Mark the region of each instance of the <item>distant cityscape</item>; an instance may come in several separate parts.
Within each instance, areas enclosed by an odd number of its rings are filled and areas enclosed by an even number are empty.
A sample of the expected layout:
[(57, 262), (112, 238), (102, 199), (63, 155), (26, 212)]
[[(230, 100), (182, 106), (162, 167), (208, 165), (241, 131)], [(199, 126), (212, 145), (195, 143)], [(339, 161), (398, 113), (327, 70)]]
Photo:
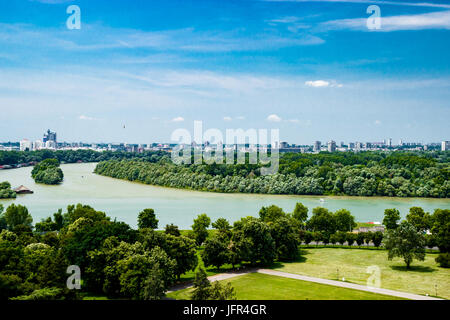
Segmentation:
[[(52, 150), (80, 150), (109, 151), (140, 152), (149, 151), (170, 151), (179, 144), (169, 143), (161, 143), (155, 142), (147, 144), (111, 143), (57, 142), (57, 133), (53, 132), (49, 129), (43, 135), (42, 140), (38, 140), (32, 141), (28, 139), (23, 139), (19, 142), (0, 142), (0, 150), (9, 151), (31, 151), (47, 149)], [(386, 151), (405, 150), (418, 151), (437, 150), (446, 151), (450, 150), (450, 141), (435, 142), (426, 144), (418, 142), (406, 142), (400, 139), (397, 144), (393, 143), (392, 138), (388, 138), (380, 142), (350, 142), (346, 143), (342, 141), (338, 144), (333, 140), (323, 143), (320, 141), (316, 141), (311, 145), (304, 145), (290, 144), (287, 142), (282, 142), (273, 146), (281, 152), (308, 153), (317, 153), (323, 151), (333, 152), (338, 151), (344, 152), (351, 151), (355, 152), (362, 151)], [(231, 149), (243, 151), (256, 151), (259, 146), (247, 144), (230, 145), (222, 146), (225, 151)], [(200, 145), (193, 142), (192, 147), (197, 148), (201, 148), (206, 151), (215, 149), (212, 144), (207, 141)], [(273, 147), (269, 145), (269, 148)]]

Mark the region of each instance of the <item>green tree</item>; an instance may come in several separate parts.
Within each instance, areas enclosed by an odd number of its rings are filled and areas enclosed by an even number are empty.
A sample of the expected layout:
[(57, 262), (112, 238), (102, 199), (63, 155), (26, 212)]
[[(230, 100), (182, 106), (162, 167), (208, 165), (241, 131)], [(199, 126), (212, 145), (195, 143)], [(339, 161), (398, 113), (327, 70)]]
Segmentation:
[(206, 239), (208, 236), (208, 232), (207, 228), (210, 226), (211, 220), (206, 214), (199, 214), (195, 220), (194, 218), (194, 224), (192, 225), (192, 229), (194, 233), (195, 238), (197, 245), (201, 245)]
[(139, 213), (138, 218), (138, 225), (139, 229), (148, 228), (153, 229), (157, 229), (159, 220), (157, 219), (153, 209), (147, 208), (149, 209), (145, 209)]
[(441, 267), (446, 268), (450, 268), (450, 253), (448, 252), (444, 252), (446, 253), (440, 253), (439, 255), (435, 260), (439, 265)]
[(450, 252), (450, 209), (436, 209), (433, 214), (432, 219), (433, 223), (432, 226), (431, 231), (438, 247), (441, 252)]
[(0, 301), (8, 300), (8, 298), (18, 296), (24, 293), (23, 283), (22, 285), (23, 280), (18, 276), (14, 274), (6, 274), (0, 273)]
[(299, 250), (298, 249), (298, 239), (297, 234), (292, 224), (290, 219), (283, 217), (278, 219), (269, 225), (271, 235), (274, 240), (277, 254), (277, 258), (280, 260), (293, 260), (298, 257)]
[(351, 246), (356, 242), (357, 238), (357, 234), (349, 232), (349, 233), (346, 234), (346, 237), (348, 245)]
[(166, 234), (170, 234), (176, 237), (180, 236), (180, 232), (178, 226), (177, 226), (173, 224), (167, 224), (165, 228), (165, 232)]
[(386, 231), (385, 242), (385, 246), (388, 251), (388, 259), (391, 260), (395, 257), (400, 257), (404, 259), (407, 269), (410, 269), (411, 262), (415, 259), (422, 261), (425, 259), (425, 238), (413, 225), (406, 221), (403, 221), (397, 228)]
[(163, 272), (160, 267), (158, 263), (152, 266), (152, 267), (144, 283), (142, 297), (143, 300), (161, 300), (165, 295), (167, 289), (164, 283), (164, 277)]
[[(0, 184), (0, 199), (3, 199), (16, 198), (16, 192), (11, 189), (11, 185), (9, 182), (5, 181), (1, 183)], [(1, 209), (0, 212), (1, 214)]]
[(371, 239), (374, 244), (375, 247), (379, 247), (380, 246), (383, 239), (383, 233), (381, 231), (377, 231), (372, 234), (372, 239)]
[(4, 214), (3, 215), (8, 229), (11, 230), (15, 229), (17, 226), (21, 225), (29, 227), (33, 226), (32, 225), (32, 221), (33, 221), (32, 217), (29, 213), (27, 208), (25, 206), (19, 205), (11, 204), (6, 210)]
[(356, 241), (358, 246), (362, 246), (363, 245), (365, 240), (365, 236), (363, 232), (358, 232), (356, 235)]
[(69, 264), (60, 250), (53, 248), (46, 244), (40, 243), (34, 243), (25, 247), (23, 253), (23, 260), (24, 266), (22, 270), (25, 272), (24, 282), (35, 286), (35, 288), (54, 287), (64, 288), (66, 279), (67, 279), (66, 269)]
[(335, 217), (328, 209), (321, 207), (317, 207), (313, 209), (313, 213), (312, 217), (308, 220), (307, 225), (307, 229), (314, 231), (319, 231), (327, 233), (329, 235), (335, 233), (336, 229), (336, 222)]
[(218, 269), (224, 264), (228, 261), (228, 243), (226, 239), (222, 236), (216, 235), (206, 240), (204, 244), (204, 249), (201, 254), (202, 260), (207, 268), (209, 266), (214, 266)]
[(308, 231), (305, 231), (303, 237), (303, 242), (307, 245), (313, 241), (313, 236), (312, 232)]
[(421, 232), (425, 232), (427, 230), (431, 229), (431, 215), (427, 212), (424, 211), (423, 208), (419, 207), (411, 207), (409, 211), (409, 213), (406, 217), (406, 220), (414, 226), (415, 226), (417, 230)]
[(216, 229), (221, 233), (225, 235), (230, 235), (231, 227), (230, 223), (224, 218), (219, 218), (214, 222), (212, 223), (212, 227)]
[(0, 204), (0, 232), (5, 229), (7, 229), (7, 223), (5, 218), (3, 214), (3, 212), (4, 208), (2, 204)]
[(198, 263), (195, 240), (188, 238), (184, 236), (176, 237), (172, 235), (167, 235), (165, 243), (162, 248), (166, 251), (170, 258), (174, 259), (176, 261), (175, 274), (178, 279), (179, 279), (181, 275), (191, 270), (195, 269)]
[(215, 281), (212, 285), (209, 291), (210, 291), (209, 295), (208, 300), (222, 300), (220, 301), (229, 300), (236, 300), (236, 294), (234, 289), (229, 282), (224, 285), (222, 285), (219, 281)]
[(232, 240), (236, 245), (238, 249), (240, 259), (244, 261), (249, 261), (254, 265), (259, 262), (264, 265), (270, 265), (276, 257), (277, 253), (274, 239), (271, 235), (269, 226), (260, 220), (250, 217), (248, 218), (243, 218), (234, 224)]
[(284, 213), (283, 209), (275, 205), (272, 205), (268, 207), (262, 207), (259, 212), (260, 219), (265, 222), (273, 222), (282, 217), (285, 217), (286, 214)]
[(194, 286), (194, 290), (192, 291), (191, 298), (193, 300), (208, 300), (210, 293), (211, 284), (207, 277), (206, 271), (203, 267), (199, 267), (195, 274), (195, 278), (193, 288)]
[(158, 277), (163, 280), (164, 288), (164, 292), (171, 285), (174, 279), (174, 274), (176, 262), (172, 259), (160, 248), (156, 247), (148, 254), (133, 255), (117, 262), (118, 269), (120, 274), (119, 279), (122, 294), (133, 299), (141, 300), (149, 297), (149, 291), (144, 289), (149, 285), (148, 278), (156, 275), (151, 273), (154, 265), (158, 265), (162, 273)]
[(299, 222), (304, 223), (307, 221), (308, 217), (308, 208), (301, 203), (299, 201), (296, 205), (292, 214), (293, 218), (294, 218), (299, 221)]
[(45, 159), (34, 166), (34, 167), (31, 173), (33, 179), (38, 183), (51, 184), (58, 184), (62, 182), (64, 177), (62, 170), (59, 167), (60, 163), (59, 163), (58, 159)]
[(400, 217), (400, 213), (397, 209), (393, 208), (395, 209), (386, 209), (384, 213), (384, 216), (383, 223), (388, 230), (397, 228), (398, 224), (398, 221), (402, 218)]
[(334, 213), (334, 215), (336, 223), (336, 230), (345, 232), (352, 231), (356, 226), (355, 219), (348, 210), (344, 209), (340, 209)]
[(344, 245), (344, 244), (347, 240), (347, 232), (339, 231), (337, 231), (335, 235), (336, 235), (336, 242), (340, 244), (340, 245)]

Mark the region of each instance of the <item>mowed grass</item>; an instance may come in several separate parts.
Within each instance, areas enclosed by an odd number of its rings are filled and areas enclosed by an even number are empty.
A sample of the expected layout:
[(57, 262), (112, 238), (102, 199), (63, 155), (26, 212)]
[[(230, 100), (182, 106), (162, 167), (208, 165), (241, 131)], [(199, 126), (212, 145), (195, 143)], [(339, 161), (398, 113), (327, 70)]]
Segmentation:
[(334, 280), (344, 278), (349, 282), (365, 285), (370, 275), (367, 271), (368, 266), (379, 266), (381, 274), (381, 287), (383, 288), (424, 295), (436, 296), (436, 288), (438, 297), (450, 299), (450, 269), (442, 268), (434, 261), (438, 254), (427, 253), (424, 261), (420, 261), (414, 260), (410, 270), (406, 269), (403, 259), (397, 258), (388, 262), (386, 250), (345, 249), (343, 248), (309, 248), (301, 250), (301, 257), (298, 262), (286, 263), (278, 263), (274, 269), (290, 273), (305, 275)]
[[(230, 282), (234, 289), (238, 300), (395, 300), (399, 298), (362, 291), (320, 284), (304, 281), (269, 275), (256, 273), (252, 273), (221, 281), (222, 283)], [(168, 297), (179, 300), (189, 300), (193, 288), (189, 288), (167, 294)]]

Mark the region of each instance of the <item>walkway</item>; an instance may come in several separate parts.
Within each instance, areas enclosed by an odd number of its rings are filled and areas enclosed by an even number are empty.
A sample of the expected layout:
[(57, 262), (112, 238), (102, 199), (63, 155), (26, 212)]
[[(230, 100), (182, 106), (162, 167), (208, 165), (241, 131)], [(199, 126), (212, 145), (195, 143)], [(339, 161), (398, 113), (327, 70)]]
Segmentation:
[[(255, 269), (251, 268), (240, 271), (236, 271), (219, 274), (208, 277), (211, 282), (224, 280), (254, 272), (270, 275), (294, 279), (328, 285), (357, 290), (392, 296), (413, 300), (444, 300), (438, 298), (426, 296), (403, 292), (380, 288), (372, 287), (351, 283), (341, 281), (331, 280), (307, 276), (289, 273), (268, 269)], [(192, 287), (192, 283), (188, 283), (172, 287), (167, 293)]]
[(369, 292), (380, 294), (388, 295), (413, 300), (444, 300), (442, 299), (414, 294), (391, 290), (387, 289), (372, 287), (351, 283), (341, 281), (331, 280), (313, 277), (300, 275), (289, 273), (268, 269), (258, 269), (256, 272), (270, 275), (283, 277), (305, 281), (313, 282), (322, 284), (335, 286)]

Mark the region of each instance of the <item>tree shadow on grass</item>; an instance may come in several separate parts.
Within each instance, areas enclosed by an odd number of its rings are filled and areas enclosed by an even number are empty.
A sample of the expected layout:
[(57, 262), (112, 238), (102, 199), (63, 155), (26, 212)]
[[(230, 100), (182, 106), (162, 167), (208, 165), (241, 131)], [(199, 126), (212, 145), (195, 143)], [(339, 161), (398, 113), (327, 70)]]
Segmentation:
[(299, 253), (302, 254), (295, 259), (293, 260), (279, 261), (275, 261), (272, 265), (271, 263), (270, 268), (279, 268), (283, 267), (286, 263), (301, 263), (306, 262), (307, 259), (304, 255), (303, 257), (303, 253)]
[(398, 271), (407, 272), (409, 271), (418, 272), (428, 273), (437, 271), (437, 269), (426, 266), (410, 266), (410, 268), (408, 270), (405, 264), (404, 266), (391, 266), (391, 269)]

